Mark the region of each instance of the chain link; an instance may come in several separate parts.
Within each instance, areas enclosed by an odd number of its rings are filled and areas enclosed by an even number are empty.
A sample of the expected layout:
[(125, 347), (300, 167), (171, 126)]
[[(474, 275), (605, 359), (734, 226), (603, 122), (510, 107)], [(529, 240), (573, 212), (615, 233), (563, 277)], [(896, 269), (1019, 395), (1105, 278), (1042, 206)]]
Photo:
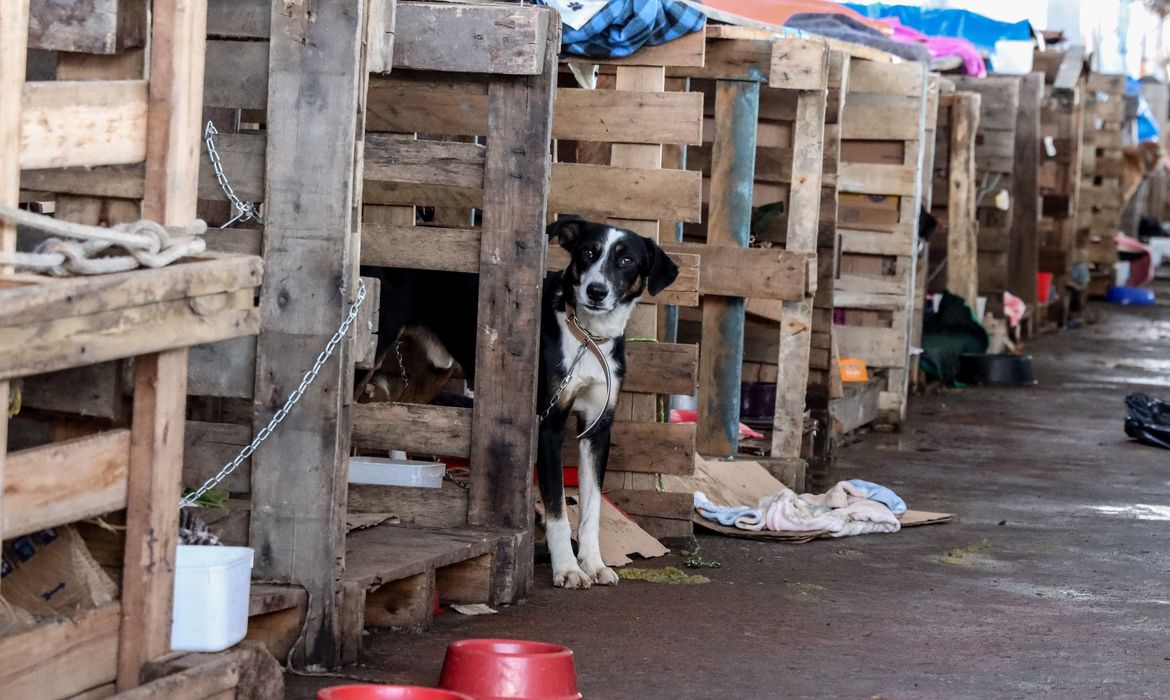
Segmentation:
[(245, 223), (251, 220), (262, 225), (263, 221), (254, 203), (242, 201), (235, 193), (224, 172), (221, 160), (214, 143), (214, 136), (220, 134), (212, 121), (208, 121), (205, 128), (204, 135), (205, 145), (219, 185), (236, 212), (232, 219), (223, 224), (220, 228), (225, 229), (237, 223)]
[(281, 408), (255, 437), (235, 458), (230, 461), (213, 477), (208, 480), (197, 490), (183, 498), (180, 503), (180, 508), (192, 506), (198, 499), (217, 486), (240, 466), (274, 431), (285, 419), (293, 408), (316, 378), (337, 347), (347, 335), (367, 294), (365, 285), (359, 278), (356, 298), (339, 327), (325, 347), (318, 355), (313, 366), (303, 377), (297, 389), (290, 395)]

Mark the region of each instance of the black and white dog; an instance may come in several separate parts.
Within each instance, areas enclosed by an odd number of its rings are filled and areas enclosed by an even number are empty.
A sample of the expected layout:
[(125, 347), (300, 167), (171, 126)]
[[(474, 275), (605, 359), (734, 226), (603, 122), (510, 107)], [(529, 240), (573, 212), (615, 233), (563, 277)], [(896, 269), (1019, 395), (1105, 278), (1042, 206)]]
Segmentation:
[[(540, 421), (537, 465), (555, 586), (573, 588), (615, 584), (618, 576), (602, 562), (599, 540), (601, 490), (607, 466), (614, 410), (625, 370), (624, 331), (636, 303), (642, 293), (657, 294), (675, 281), (679, 269), (653, 240), (630, 231), (570, 216), (552, 223), (545, 231), (572, 255), (570, 264), (562, 271), (547, 275), (543, 290), (537, 406)], [(425, 337), (428, 354), (438, 366), (457, 360), (473, 383), (477, 290), (475, 275), (369, 268), (361, 273), (383, 279), (378, 356), (383, 356), (404, 329)], [(572, 413), (578, 414), (580, 509), (577, 554), (574, 558), (564, 495), (562, 448), (567, 424)]]

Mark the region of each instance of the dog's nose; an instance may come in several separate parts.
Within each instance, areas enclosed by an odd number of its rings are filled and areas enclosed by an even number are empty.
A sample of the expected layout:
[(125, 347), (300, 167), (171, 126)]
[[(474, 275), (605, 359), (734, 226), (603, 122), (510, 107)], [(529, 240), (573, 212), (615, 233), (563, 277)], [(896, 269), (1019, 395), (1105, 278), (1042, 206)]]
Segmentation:
[(586, 289), (586, 294), (590, 301), (596, 302), (600, 302), (606, 298), (608, 294), (608, 291), (605, 285), (598, 283), (590, 283)]

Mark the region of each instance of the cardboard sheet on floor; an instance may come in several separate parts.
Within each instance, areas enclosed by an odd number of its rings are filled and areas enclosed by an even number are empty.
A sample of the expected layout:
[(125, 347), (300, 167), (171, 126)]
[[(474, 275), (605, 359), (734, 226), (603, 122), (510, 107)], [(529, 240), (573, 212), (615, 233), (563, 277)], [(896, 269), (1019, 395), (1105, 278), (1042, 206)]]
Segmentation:
[[(723, 504), (754, 504), (780, 490), (784, 485), (757, 462), (709, 460), (696, 456), (695, 474), (691, 476), (662, 476), (666, 492), (692, 493), (697, 490), (706, 494), (713, 502)], [(828, 531), (779, 532), (766, 530), (754, 531), (727, 526), (706, 519), (694, 511), (691, 517), (694, 523), (714, 532), (734, 537), (770, 540), (798, 544), (832, 536)], [(953, 519), (953, 514), (908, 510), (899, 520), (902, 528), (942, 523)]]
[[(643, 558), (655, 558), (669, 554), (670, 550), (621, 511), (607, 498), (603, 498), (600, 511), (600, 543), (603, 562), (610, 567), (627, 565), (633, 561), (631, 554)], [(576, 540), (580, 511), (577, 489), (566, 489), (566, 496), (573, 501), (567, 508), (567, 514), (572, 527), (573, 539)]]

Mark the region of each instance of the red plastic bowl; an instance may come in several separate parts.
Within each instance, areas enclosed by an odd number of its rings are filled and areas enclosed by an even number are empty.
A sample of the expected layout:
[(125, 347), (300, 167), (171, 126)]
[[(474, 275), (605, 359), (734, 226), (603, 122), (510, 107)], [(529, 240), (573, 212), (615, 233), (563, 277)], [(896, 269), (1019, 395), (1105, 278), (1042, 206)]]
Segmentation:
[(478, 700), (578, 700), (582, 697), (577, 688), (572, 651), (565, 647), (548, 643), (502, 639), (473, 639), (449, 643), (441, 675), (440, 687), (467, 694)]
[(317, 695), (317, 700), (473, 700), (473, 698), (461, 693), (443, 689), (407, 686), (379, 685), (351, 685), (330, 687), (320, 690)]

